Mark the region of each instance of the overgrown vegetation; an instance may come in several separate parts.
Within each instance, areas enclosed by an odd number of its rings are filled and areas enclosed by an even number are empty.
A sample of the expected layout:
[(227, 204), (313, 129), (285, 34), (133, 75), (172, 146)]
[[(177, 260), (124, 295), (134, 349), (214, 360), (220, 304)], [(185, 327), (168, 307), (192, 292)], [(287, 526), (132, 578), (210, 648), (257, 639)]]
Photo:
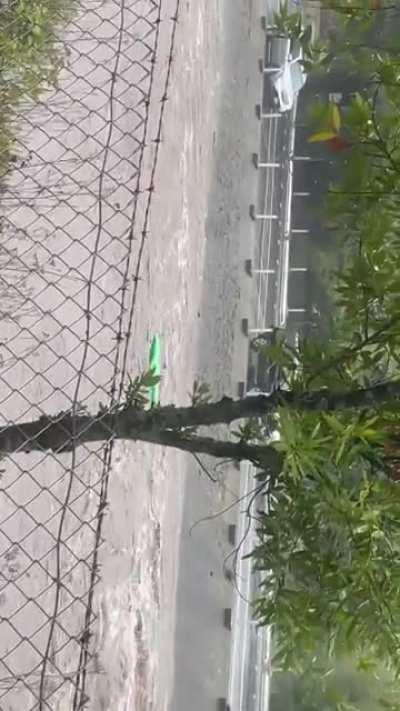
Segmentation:
[(374, 675), (368, 670), (358, 670), (351, 658), (346, 658), (329, 665), (326, 659), (315, 665), (314, 669), (306, 674), (299, 676), (291, 672), (276, 672), (272, 680), (270, 707), (272, 711), (378, 711), (397, 708), (397, 700), (400, 689), (398, 684), (393, 682), (387, 672), (380, 667)]
[[(284, 463), (280, 476), (268, 482), (268, 510), (259, 512), (258, 529), (260, 542), (253, 554), (256, 568), (263, 573), (264, 581), (254, 609), (261, 624), (276, 625), (276, 665), (291, 672), (281, 678), (290, 684), (299, 709), (400, 709), (397, 679), (400, 672), (400, 537), (400, 474), (399, 403), (394, 401), (388, 406), (362, 407), (357, 413), (308, 413), (279, 410), (276, 417), (282, 440), (274, 446), (282, 453)], [(350, 73), (357, 61), (367, 82), (363, 95), (355, 93), (344, 108), (322, 101), (311, 108), (308, 140), (323, 143), (327, 160), (332, 149), (341, 154), (335, 181), (330, 184), (326, 195), (325, 214), (341, 252), (341, 268), (330, 272), (329, 298), (333, 313), (324, 333), (330, 336), (325, 340), (304, 340), (296, 352), (283, 341), (271, 350), (270, 357), (280, 362), (288, 389), (305, 394), (318, 387), (336, 392), (367, 388), (399, 378), (400, 350), (400, 142), (400, 54), (395, 43), (375, 47), (373, 31), (379, 9), (363, 2), (359, 9), (339, 6), (342, 19), (340, 41), (322, 51), (327, 71), (335, 71), (335, 64), (347, 65)], [(275, 20), (281, 34), (285, 24), (288, 34), (304, 42), (306, 69), (320, 71), (320, 62), (313, 63), (310, 33), (283, 8)], [(354, 664), (351, 690), (337, 679), (337, 668), (348, 669)], [(353, 692), (366, 672), (367, 695)]]
[(0, 4), (0, 180), (4, 177), (18, 153), (16, 138), (18, 129), (18, 112), (23, 102), (32, 102), (37, 101), (42, 92), (52, 86), (56, 85), (59, 72), (65, 61), (66, 51), (59, 38), (59, 31), (72, 17), (75, 0), (10, 0)]

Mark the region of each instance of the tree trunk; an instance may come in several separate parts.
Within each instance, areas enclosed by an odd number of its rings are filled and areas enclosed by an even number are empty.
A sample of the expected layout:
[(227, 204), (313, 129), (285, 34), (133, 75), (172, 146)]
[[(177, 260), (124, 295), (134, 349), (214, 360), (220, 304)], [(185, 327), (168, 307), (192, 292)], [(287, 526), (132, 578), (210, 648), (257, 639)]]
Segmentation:
[[(285, 391), (278, 391), (269, 396), (249, 396), (239, 400), (233, 400), (225, 397), (215, 403), (186, 407), (167, 406), (149, 410), (143, 410), (132, 407), (116, 412), (100, 412), (95, 415), (74, 415), (70, 412), (50, 417), (44, 416), (35, 421), (18, 423), (0, 429), (0, 451), (7, 453), (51, 450), (58, 452), (71, 450), (73, 441), (77, 444), (114, 439), (131, 439), (151, 442), (193, 451), (206, 451), (208, 442), (208, 453), (212, 454), (220, 447), (218, 456), (233, 456), (233, 448), (228, 451), (229, 442), (222, 443), (228, 448), (222, 452), (222, 444), (217, 440), (197, 439), (199, 450), (194, 449), (196, 440), (182, 430), (189, 427), (208, 426), (218, 424), (229, 424), (236, 420), (262, 416), (283, 406), (293, 409), (311, 411), (334, 411), (353, 409), (373, 409), (400, 398), (400, 382), (396, 381), (350, 392), (334, 393), (324, 389), (301, 394)], [(234, 456), (240, 458), (252, 458), (251, 451), (257, 458), (263, 453), (253, 449), (247, 452), (242, 447)]]
[(282, 455), (269, 445), (262, 445), (250, 444), (243, 442), (237, 442), (226, 440), (220, 440), (209, 437), (193, 436), (188, 436), (184, 434), (168, 431), (164, 431), (150, 436), (143, 435), (143, 441), (150, 442), (164, 446), (176, 448), (181, 450), (199, 454), (206, 454), (218, 458), (239, 461), (250, 461), (266, 470), (273, 476), (277, 476), (281, 472), (283, 463)]
[[(5, 453), (12, 453), (50, 450), (59, 453), (71, 451), (74, 440), (77, 445), (93, 442), (105, 442), (114, 439), (125, 439), (138, 440), (200, 454), (207, 454), (215, 457), (239, 461), (246, 460), (251, 461), (276, 474), (281, 470), (282, 458), (272, 446), (252, 444), (238, 441), (222, 440), (194, 435), (174, 429), (159, 429), (151, 423), (152, 417), (140, 417), (144, 414), (150, 415), (156, 411), (143, 412), (133, 407), (119, 413), (100, 413), (96, 416), (85, 415), (73, 417), (71, 413), (62, 413), (54, 417), (42, 417), (33, 422), (25, 422), (0, 429), (0, 452)], [(161, 408), (168, 421), (168, 412), (173, 412), (174, 408)], [(185, 411), (193, 408), (180, 408)], [(138, 421), (145, 420), (139, 426)]]

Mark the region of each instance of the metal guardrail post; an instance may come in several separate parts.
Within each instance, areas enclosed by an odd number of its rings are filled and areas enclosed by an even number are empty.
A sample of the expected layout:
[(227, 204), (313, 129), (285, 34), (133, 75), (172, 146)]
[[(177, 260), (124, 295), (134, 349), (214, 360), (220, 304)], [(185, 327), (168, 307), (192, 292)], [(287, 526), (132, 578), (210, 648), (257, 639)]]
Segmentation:
[(257, 213), (256, 210), (255, 205), (250, 205), (249, 212), (250, 216), (252, 220), (277, 220), (279, 219), (279, 215), (275, 214), (263, 213)]
[(261, 119), (282, 118), (282, 114), (279, 112), (263, 112), (260, 104), (257, 104), (255, 108), (256, 117), (261, 120)]
[(280, 67), (265, 66), (263, 60), (259, 60), (259, 70), (264, 74), (271, 74), (276, 73), (280, 71)]
[(253, 153), (252, 159), (254, 164), (257, 169), (260, 168), (279, 168), (283, 166), (280, 162), (266, 161), (260, 161), (257, 153)]

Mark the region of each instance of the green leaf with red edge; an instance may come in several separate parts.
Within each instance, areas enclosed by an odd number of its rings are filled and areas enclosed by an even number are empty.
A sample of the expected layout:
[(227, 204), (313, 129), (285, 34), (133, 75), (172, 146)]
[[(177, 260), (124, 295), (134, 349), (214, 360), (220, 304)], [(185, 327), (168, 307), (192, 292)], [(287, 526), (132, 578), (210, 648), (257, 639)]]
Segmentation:
[(308, 139), (308, 143), (313, 143), (326, 142), (336, 137), (336, 132), (332, 129), (325, 129), (317, 132), (311, 135)]

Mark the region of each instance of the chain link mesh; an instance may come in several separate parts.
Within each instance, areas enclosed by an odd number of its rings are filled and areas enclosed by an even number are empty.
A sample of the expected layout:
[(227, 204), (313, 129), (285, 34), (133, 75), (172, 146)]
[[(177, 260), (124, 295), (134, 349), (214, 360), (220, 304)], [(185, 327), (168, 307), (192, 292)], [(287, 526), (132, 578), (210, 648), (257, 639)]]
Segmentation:
[[(1, 427), (68, 410), (74, 416), (83, 410), (96, 413), (100, 400), (107, 408), (117, 404), (123, 395), (128, 346), (148, 222), (174, 46), (179, 1), (173, 18), (164, 12), (162, 0), (66, 0), (11, 0), (0, 4), (0, 242), (0, 377)], [(111, 429), (108, 442), (77, 447), (66, 453), (16, 451), (2, 460), (0, 515), (0, 710), (82, 709), (87, 703), (86, 676), (97, 668), (91, 642), (94, 623), (93, 594), (99, 574), (98, 558), (114, 435)], [(48, 85), (57, 79), (57, 89)]]

